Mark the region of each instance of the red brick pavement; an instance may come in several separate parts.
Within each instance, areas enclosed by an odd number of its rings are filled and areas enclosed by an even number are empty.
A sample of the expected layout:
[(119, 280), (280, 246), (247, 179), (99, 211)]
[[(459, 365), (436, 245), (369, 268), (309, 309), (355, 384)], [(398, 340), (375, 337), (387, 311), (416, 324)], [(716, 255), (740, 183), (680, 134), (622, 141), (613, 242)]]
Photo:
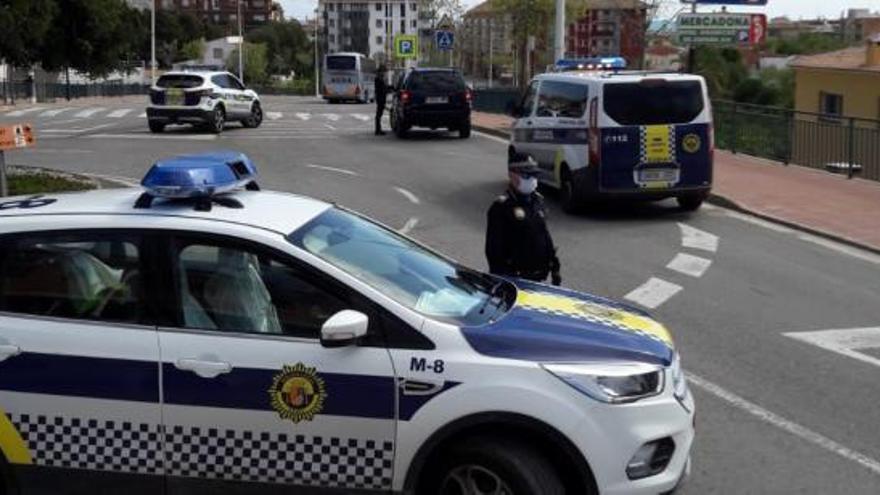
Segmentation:
[[(779, 163), (724, 151), (716, 151), (715, 162), (714, 199), (759, 216), (880, 252), (880, 182), (857, 179), (849, 180), (844, 176), (794, 165), (786, 166)], [(474, 128), (499, 135), (506, 134), (513, 120), (508, 116), (474, 112), (473, 117)]]

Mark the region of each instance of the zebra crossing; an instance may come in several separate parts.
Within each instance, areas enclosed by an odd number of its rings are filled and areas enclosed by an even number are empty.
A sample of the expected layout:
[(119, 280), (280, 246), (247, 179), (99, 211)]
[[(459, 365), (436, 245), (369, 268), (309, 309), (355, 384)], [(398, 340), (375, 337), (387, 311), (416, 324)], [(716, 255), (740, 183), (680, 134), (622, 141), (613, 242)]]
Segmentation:
[[(20, 122), (26, 121), (34, 124), (38, 135), (41, 139), (82, 138), (177, 139), (201, 140), (236, 139), (332, 139), (348, 135), (365, 134), (372, 129), (374, 115), (366, 112), (324, 111), (317, 109), (283, 105), (279, 108), (265, 108), (263, 126), (256, 129), (244, 129), (234, 122), (229, 124), (225, 132), (219, 136), (193, 132), (189, 126), (170, 126), (163, 134), (151, 134), (146, 127), (146, 114), (143, 106), (112, 107), (108, 105), (52, 106), (38, 105), (32, 107), (16, 109), (0, 113), (0, 121)], [(387, 114), (383, 119), (383, 126), (387, 128), (389, 124)]]

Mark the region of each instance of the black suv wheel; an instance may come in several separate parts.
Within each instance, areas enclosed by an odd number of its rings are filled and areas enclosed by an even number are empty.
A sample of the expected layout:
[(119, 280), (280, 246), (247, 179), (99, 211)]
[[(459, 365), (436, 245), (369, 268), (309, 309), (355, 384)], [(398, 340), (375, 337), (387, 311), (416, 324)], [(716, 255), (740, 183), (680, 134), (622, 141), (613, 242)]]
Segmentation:
[(149, 130), (153, 133), (161, 133), (163, 132), (165, 128), (165, 124), (161, 122), (150, 120), (152, 121), (148, 121)]
[(433, 495), (471, 495), (494, 494), (523, 495), (564, 495), (565, 490), (558, 474), (548, 460), (537, 452), (518, 442), (496, 437), (483, 436), (470, 438), (444, 452), (443, 459), (422, 486), (424, 491)]
[(460, 127), (458, 131), (459, 133), (459, 137), (462, 139), (466, 139), (470, 137), (472, 128), (470, 122), (468, 122), (461, 127)]

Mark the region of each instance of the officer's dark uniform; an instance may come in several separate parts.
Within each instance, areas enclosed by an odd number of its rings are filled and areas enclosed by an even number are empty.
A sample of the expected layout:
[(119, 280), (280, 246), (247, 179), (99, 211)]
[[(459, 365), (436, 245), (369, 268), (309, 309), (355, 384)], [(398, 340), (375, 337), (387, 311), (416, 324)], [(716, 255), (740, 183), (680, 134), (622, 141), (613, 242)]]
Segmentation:
[[(559, 263), (554, 245), (545, 221), (546, 215), (542, 196), (536, 192), (526, 196), (519, 193), (511, 186), (506, 193), (498, 197), (489, 209), (485, 251), (489, 265), (490, 273), (523, 278), (535, 281), (545, 281), (552, 274), (553, 283), (558, 286), (561, 281), (559, 274)], [(533, 162), (511, 162), (510, 171), (530, 175), (536, 174), (537, 168)]]
[(381, 128), (381, 120), (385, 110), (387, 93), (388, 89), (385, 78), (385, 71), (384, 67), (380, 67), (376, 74), (374, 88), (376, 105), (375, 126), (375, 134), (378, 135), (384, 134)]

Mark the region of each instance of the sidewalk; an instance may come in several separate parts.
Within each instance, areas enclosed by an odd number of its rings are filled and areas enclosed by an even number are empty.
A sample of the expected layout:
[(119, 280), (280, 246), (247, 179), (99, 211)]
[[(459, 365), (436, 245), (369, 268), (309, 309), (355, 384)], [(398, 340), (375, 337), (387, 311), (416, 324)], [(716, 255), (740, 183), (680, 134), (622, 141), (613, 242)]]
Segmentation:
[[(715, 175), (712, 202), (744, 211), (760, 217), (880, 253), (880, 182), (857, 179), (849, 180), (844, 176), (793, 165), (785, 166), (776, 162), (717, 150), (715, 157)], [(502, 115), (473, 112), (473, 123), (476, 130), (507, 138), (512, 118)]]
[(12, 111), (25, 110), (36, 107), (43, 108), (49, 108), (63, 106), (71, 106), (76, 107), (83, 106), (87, 106), (109, 101), (120, 102), (137, 102), (142, 103), (146, 101), (147, 95), (122, 95), (120, 96), (93, 96), (77, 98), (73, 98), (69, 101), (62, 97), (56, 98), (54, 102), (45, 102), (31, 103), (30, 100), (24, 99), (16, 100), (16, 105), (6, 105), (0, 98), (0, 115)]

